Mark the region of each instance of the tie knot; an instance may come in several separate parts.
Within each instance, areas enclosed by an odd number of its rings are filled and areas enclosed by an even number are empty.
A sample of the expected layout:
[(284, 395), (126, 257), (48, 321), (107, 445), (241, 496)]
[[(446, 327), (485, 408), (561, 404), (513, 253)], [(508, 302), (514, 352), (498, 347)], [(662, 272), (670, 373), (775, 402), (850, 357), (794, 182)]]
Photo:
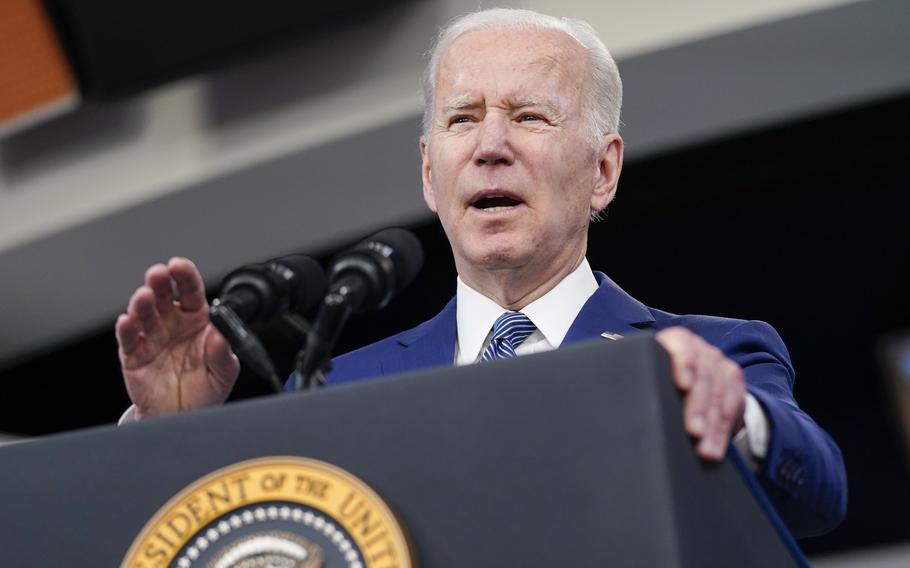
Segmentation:
[(506, 312), (499, 317), (494, 324), (490, 343), (482, 356), (482, 360), (501, 359), (515, 356), (514, 350), (537, 328), (526, 315), (520, 312)]

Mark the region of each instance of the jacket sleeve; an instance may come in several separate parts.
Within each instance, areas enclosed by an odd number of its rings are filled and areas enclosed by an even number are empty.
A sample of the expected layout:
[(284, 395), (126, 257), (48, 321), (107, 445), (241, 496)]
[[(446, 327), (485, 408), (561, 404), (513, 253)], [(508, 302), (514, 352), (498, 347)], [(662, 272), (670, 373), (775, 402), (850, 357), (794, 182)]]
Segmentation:
[(768, 453), (757, 476), (781, 516), (797, 539), (829, 532), (842, 521), (846, 513), (847, 491), (846, 475), (841, 452), (830, 436), (811, 419), (797, 404), (792, 393), (794, 373), (788, 352), (777, 332), (768, 324), (758, 321), (745, 321), (724, 334), (719, 347), (743, 368), (748, 391), (758, 400), (768, 419), (770, 430)]

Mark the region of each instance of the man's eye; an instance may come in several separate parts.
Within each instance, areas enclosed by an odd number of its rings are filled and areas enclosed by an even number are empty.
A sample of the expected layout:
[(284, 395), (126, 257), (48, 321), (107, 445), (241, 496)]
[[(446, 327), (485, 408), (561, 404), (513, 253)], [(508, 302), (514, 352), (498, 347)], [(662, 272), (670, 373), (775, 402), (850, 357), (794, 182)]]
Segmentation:
[(545, 121), (544, 118), (537, 114), (531, 113), (522, 113), (517, 120), (520, 122)]
[(467, 115), (457, 115), (450, 118), (449, 123), (451, 125), (457, 124), (461, 124), (471, 122), (472, 118)]

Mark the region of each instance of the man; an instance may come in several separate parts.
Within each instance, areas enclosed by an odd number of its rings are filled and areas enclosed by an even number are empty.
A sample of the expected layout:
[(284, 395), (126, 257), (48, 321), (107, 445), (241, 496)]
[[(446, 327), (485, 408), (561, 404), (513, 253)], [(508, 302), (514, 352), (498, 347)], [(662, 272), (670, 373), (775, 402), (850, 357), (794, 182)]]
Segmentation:
[[(818, 534), (837, 526), (845, 513), (846, 485), (841, 454), (829, 437), (799, 408), (791, 396), (793, 373), (785, 347), (768, 324), (699, 316), (677, 316), (648, 308), (627, 295), (603, 274), (593, 274), (585, 258), (589, 221), (614, 199), (623, 159), (623, 142), (618, 133), (621, 85), (616, 66), (603, 44), (588, 25), (523, 10), (494, 10), (473, 13), (457, 20), (441, 33), (425, 78), (424, 132), (420, 140), (424, 199), (439, 217), (451, 244), (459, 276), (457, 297), (438, 316), (414, 329), (336, 359), (330, 384), (437, 365), (474, 363), (479, 360), (547, 350), (607, 332), (613, 336), (651, 330), (670, 354), (675, 383), (684, 394), (684, 427), (693, 438), (696, 454), (709, 461), (721, 460), (734, 436), (792, 530), (798, 535)], [(134, 403), (125, 419), (140, 419), (222, 402), (229, 392), (240, 368), (224, 339), (209, 324), (202, 280), (189, 260), (179, 259), (151, 267), (116, 326), (126, 386)]]

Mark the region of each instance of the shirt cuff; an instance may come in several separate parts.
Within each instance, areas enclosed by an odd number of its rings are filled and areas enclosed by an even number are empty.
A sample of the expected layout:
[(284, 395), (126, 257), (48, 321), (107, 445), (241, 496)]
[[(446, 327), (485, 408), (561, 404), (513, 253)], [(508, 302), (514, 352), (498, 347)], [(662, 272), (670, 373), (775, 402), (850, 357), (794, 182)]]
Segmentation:
[(135, 412), (136, 408), (135, 405), (131, 405), (121, 416), (117, 424), (118, 426), (129, 423), (133, 423), (138, 421), (135, 416)]
[(762, 460), (766, 457), (769, 442), (770, 430), (768, 419), (759, 403), (748, 391), (745, 396), (744, 426), (734, 437), (733, 444), (746, 460), (752, 470), (757, 471)]

